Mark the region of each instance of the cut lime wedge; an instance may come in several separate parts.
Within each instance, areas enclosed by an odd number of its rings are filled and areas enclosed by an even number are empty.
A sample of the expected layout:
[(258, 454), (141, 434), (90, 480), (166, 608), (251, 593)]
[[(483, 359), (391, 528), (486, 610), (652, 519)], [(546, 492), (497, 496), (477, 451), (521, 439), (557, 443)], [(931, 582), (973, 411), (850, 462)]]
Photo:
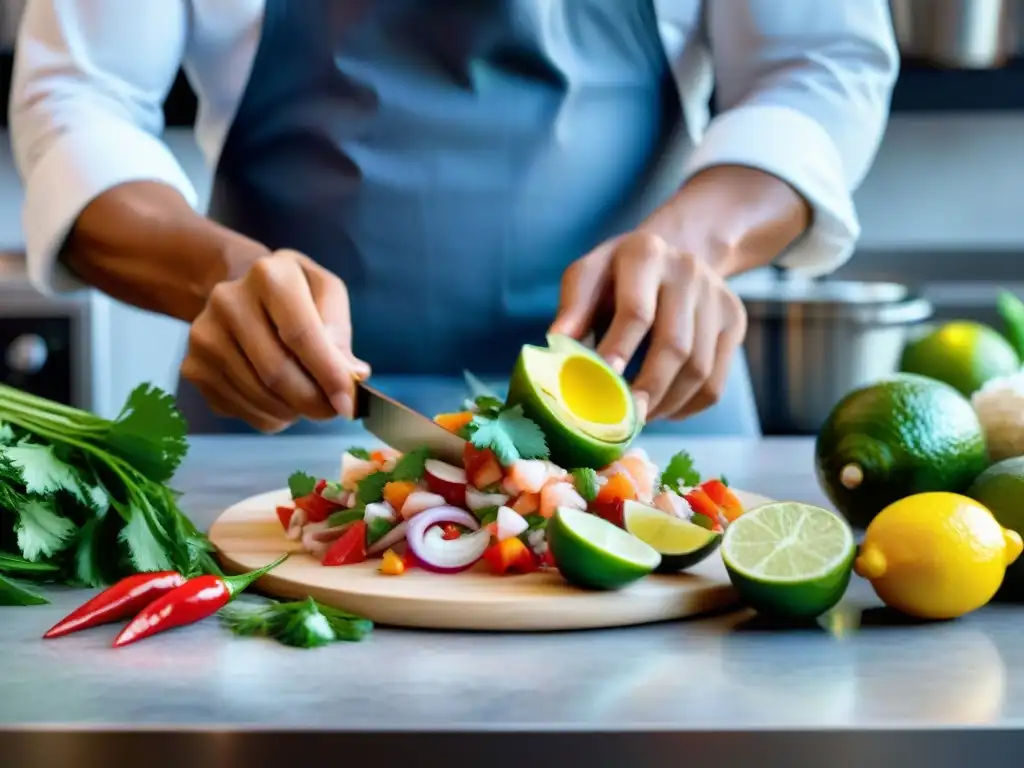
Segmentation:
[(626, 501), (623, 506), (623, 517), (626, 530), (659, 552), (662, 558), (657, 570), (666, 573), (679, 571), (697, 564), (716, 550), (721, 543), (722, 535), (689, 521), (671, 515), (661, 510), (636, 501)]
[(797, 502), (773, 502), (748, 511), (729, 525), (723, 538), (722, 555), (732, 583), (745, 601), (760, 612), (791, 618), (812, 618), (828, 611), (841, 599), (848, 585), (856, 549), (852, 530), (842, 518), (822, 508)]
[(547, 540), (553, 559), (564, 578), (570, 583), (583, 588), (608, 590), (621, 588), (651, 573), (660, 563), (661, 557), (656, 550), (610, 522), (589, 513), (569, 508), (559, 508), (547, 524)]

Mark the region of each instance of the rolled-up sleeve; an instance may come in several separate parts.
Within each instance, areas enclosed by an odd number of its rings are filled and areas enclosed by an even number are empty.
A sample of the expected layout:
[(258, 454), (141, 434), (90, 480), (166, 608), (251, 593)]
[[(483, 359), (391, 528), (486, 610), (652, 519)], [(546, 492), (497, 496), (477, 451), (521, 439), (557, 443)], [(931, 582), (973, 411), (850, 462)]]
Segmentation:
[(172, 186), (195, 206), (196, 192), (178, 162), (160, 138), (163, 128), (163, 103), (179, 68), (188, 34), (188, 0), (35, 0), (28, 4), (18, 38), (14, 77), (10, 98), (10, 128), (15, 159), (25, 187), (24, 224), (29, 272), (34, 285), (44, 292), (72, 290), (81, 286), (59, 263), (59, 253), (82, 209), (103, 192), (128, 181), (158, 181)]
[(735, 164), (758, 168), (787, 182), (806, 199), (814, 212), (810, 230), (780, 258), (779, 264), (814, 276), (832, 271), (848, 259), (861, 232), (851, 196), (868, 171), (883, 134), (899, 63), (887, 0), (709, 0), (705, 3), (707, 30), (716, 76), (716, 101), (719, 110), (688, 162), (687, 177), (716, 165)]

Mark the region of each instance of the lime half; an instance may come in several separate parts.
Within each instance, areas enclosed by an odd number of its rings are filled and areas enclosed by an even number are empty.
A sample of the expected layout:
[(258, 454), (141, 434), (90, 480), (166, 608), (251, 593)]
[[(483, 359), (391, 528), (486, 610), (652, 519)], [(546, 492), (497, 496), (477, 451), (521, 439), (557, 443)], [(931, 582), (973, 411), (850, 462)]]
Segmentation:
[(560, 572), (569, 583), (583, 588), (608, 590), (621, 588), (651, 573), (660, 563), (661, 557), (657, 551), (624, 530), (597, 516), (576, 509), (559, 508), (547, 524), (547, 541), (554, 560)]
[(669, 514), (661, 510), (636, 501), (626, 501), (623, 506), (623, 517), (626, 530), (661, 554), (661, 562), (656, 571), (663, 573), (678, 572), (699, 563), (716, 550), (721, 543), (722, 534)]
[(775, 502), (750, 510), (730, 524), (723, 537), (722, 554), (730, 579), (743, 600), (761, 613), (787, 618), (814, 618), (826, 612), (836, 605), (843, 596), (849, 583), (856, 547), (852, 531), (842, 518), (822, 508), (796, 502)]

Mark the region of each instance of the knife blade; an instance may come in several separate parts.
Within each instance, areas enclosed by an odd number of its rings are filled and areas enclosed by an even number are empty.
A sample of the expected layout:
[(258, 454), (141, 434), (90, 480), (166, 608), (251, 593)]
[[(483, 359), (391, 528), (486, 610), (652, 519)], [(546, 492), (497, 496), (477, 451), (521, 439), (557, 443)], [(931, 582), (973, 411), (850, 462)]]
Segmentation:
[(442, 427), (427, 417), (360, 381), (357, 386), (356, 417), (369, 432), (389, 446), (404, 453), (414, 450), (426, 448), (433, 457), (459, 467), (463, 466), (466, 441)]

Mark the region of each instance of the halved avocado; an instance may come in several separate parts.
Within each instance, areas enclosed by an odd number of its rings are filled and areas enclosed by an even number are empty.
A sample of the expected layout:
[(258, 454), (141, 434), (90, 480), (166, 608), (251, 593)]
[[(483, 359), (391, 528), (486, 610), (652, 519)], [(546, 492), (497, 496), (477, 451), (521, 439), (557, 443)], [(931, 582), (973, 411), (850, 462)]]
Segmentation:
[(549, 334), (547, 348), (531, 345), (524, 345), (512, 374), (507, 404), (522, 406), (524, 413), (541, 427), (547, 438), (552, 461), (566, 468), (588, 467), (599, 469), (620, 458), (628, 449), (641, 427), (627, 382), (595, 352), (566, 335)]

